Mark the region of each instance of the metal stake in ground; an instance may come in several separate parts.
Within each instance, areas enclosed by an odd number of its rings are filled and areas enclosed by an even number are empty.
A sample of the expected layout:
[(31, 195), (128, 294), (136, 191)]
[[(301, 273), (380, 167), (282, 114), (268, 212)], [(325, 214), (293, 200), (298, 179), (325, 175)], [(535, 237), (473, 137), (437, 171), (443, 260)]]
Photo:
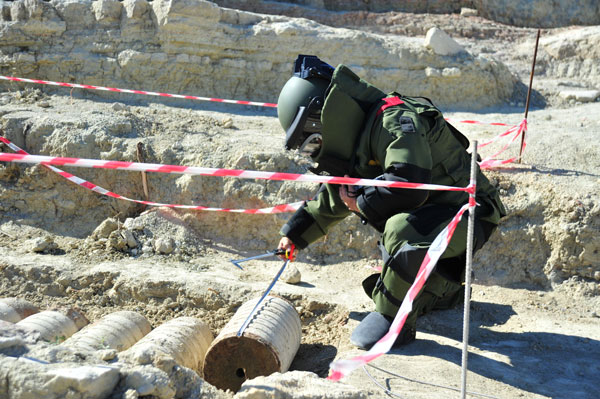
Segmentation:
[[(472, 206), (469, 210), (466, 250), (465, 292), (464, 303), (463, 330), (462, 368), (461, 391), (461, 398), (466, 399), (466, 385), (467, 363), (468, 351), (469, 329), (470, 305), (471, 280), (472, 266), (472, 259), (474, 232), (475, 214), (476, 206)], [(473, 190), (469, 195), (469, 204), (475, 205), (477, 172), (477, 141), (474, 141), (472, 155), (470, 177), (470, 185), (473, 186)]]
[[(538, 29), (535, 47), (529, 84), (526, 102), (526, 105), (524, 119), (526, 120), (528, 116), (528, 112), (532, 87), (532, 83), (534, 74), (537, 54), (540, 35), (541, 30)], [(522, 157), (523, 146), (525, 138), (525, 131), (523, 131), (521, 137), (521, 142), (519, 152), (518, 163), (521, 163)]]

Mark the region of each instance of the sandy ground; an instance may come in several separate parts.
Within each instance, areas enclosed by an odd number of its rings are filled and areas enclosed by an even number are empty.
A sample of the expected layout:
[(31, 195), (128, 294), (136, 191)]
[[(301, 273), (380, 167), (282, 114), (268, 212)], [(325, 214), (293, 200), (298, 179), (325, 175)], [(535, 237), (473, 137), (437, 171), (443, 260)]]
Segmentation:
[[(104, 218), (122, 215), (123, 207), (113, 200), (112, 214), (101, 207), (79, 225), (73, 218), (61, 220), (60, 191), (69, 192), (69, 199), (79, 196), (87, 201), (97, 194), (88, 194), (39, 167), (3, 165), (2, 189), (39, 196), (41, 201), (52, 197), (55, 209), (48, 214), (43, 206), (31, 214), (8, 211), (20, 205), (1, 198), (6, 213), (0, 216), (0, 297), (16, 296), (29, 300), (43, 309), (58, 306), (78, 306), (91, 321), (114, 310), (130, 309), (143, 313), (154, 327), (178, 315), (200, 316), (216, 335), (242, 302), (263, 292), (281, 265), (277, 259), (247, 262), (244, 271), (237, 269), (229, 260), (259, 254), (258, 247), (275, 248), (278, 236), (262, 237), (260, 225), (278, 228), (286, 217), (241, 215), (223, 219), (198, 213), (153, 208), (135, 213), (157, 235), (185, 235), (190, 250), (169, 255), (142, 255), (105, 249), (104, 244), (86, 238)], [(574, 277), (552, 287), (528, 284), (491, 285), (477, 279), (477, 268), (471, 308), (468, 385), (469, 397), (514, 398), (597, 398), (596, 384), (600, 371), (600, 293), (597, 281)], [(114, 103), (128, 102), (130, 112), (156, 139), (155, 148), (166, 148), (186, 135), (185, 129), (203, 133), (213, 143), (207, 155), (194, 148), (173, 148), (173, 152), (189, 152), (181, 163), (208, 166), (203, 159), (220, 164), (219, 156), (234, 158), (240, 154), (227, 152), (226, 147), (239, 147), (239, 152), (267, 153), (264, 163), (282, 161), (271, 155), (281, 150), (281, 132), (273, 111), (223, 105), (197, 104), (190, 107), (148, 103), (65, 93), (32, 95), (32, 90), (16, 91), (4, 92), (0, 115), (46, 112), (65, 120), (88, 113), (109, 118), (116, 114)], [(299, 284), (277, 283), (273, 291), (293, 302), (302, 320), (302, 344), (291, 368), (327, 376), (330, 361), (360, 353), (349, 345), (349, 333), (373, 307), (359, 284), (380, 261), (376, 256), (361, 258), (339, 254), (313, 255), (310, 250), (303, 251), (294, 265), (303, 275)], [(597, 140), (600, 129), (600, 102), (588, 104), (554, 104), (544, 109), (532, 109), (529, 115), (528, 145), (522, 166), (495, 172), (505, 179), (538, 180), (550, 175), (563, 191), (571, 191), (574, 197), (598, 201), (597, 186), (600, 176)], [(402, 398), (438, 398), (457, 397), (460, 388), (463, 308), (433, 313), (419, 320), (416, 342), (376, 359), (372, 367), (356, 371), (344, 381), (371, 397), (387, 397), (375, 381)], [(482, 113), (445, 113), (448, 118), (517, 123), (523, 118), (522, 103)], [(471, 139), (483, 140), (502, 132), (492, 126), (459, 126)], [(40, 255), (32, 251), (31, 239), (49, 235), (57, 246)], [(520, 57), (510, 66), (525, 81), (529, 60)], [(283, 201), (306, 196), (313, 188), (305, 186), (297, 191), (288, 191)], [(235, 226), (225, 225), (237, 219), (246, 231), (234, 235)], [(506, 63), (510, 39), (500, 43)], [(217, 237), (219, 223), (232, 237)], [(224, 195), (220, 194), (210, 206), (218, 206)], [(243, 198), (233, 198), (234, 204), (244, 204)], [(374, 237), (357, 237), (372, 244)], [(38, 150), (44, 150), (45, 141), (40, 139)], [(68, 151), (55, 143), (47, 146)], [(117, 178), (118, 189), (127, 185)], [(179, 196), (184, 202), (195, 198)], [(156, 187), (166, 181), (153, 181)], [(545, 87), (554, 87), (545, 79)], [(68, 169), (78, 175), (79, 169)]]
[[(111, 311), (126, 309), (141, 311), (155, 326), (177, 315), (197, 316), (208, 322), (216, 334), (243, 300), (263, 292), (281, 265), (279, 260), (249, 261), (242, 272), (228, 261), (258, 253), (225, 241), (201, 240), (201, 251), (180, 260), (168, 256), (134, 257), (118, 252), (90, 251), (90, 244), (83, 238), (57, 234), (52, 237), (60, 250), (45, 254), (33, 254), (28, 240), (49, 232), (35, 226), (36, 219), (11, 220), (4, 217), (0, 239), (0, 268), (3, 272), (1, 296), (20, 296), (43, 308), (59, 305), (79, 306), (91, 320)], [(597, 360), (600, 355), (600, 311), (596, 283), (573, 278), (550, 290), (534, 286), (506, 287), (474, 284), (471, 316), (468, 391), (497, 398), (546, 397), (595, 398), (594, 382), (600, 370)], [(302, 274), (302, 282), (294, 285), (278, 282), (273, 291), (291, 300), (299, 311), (303, 324), (302, 345), (290, 369), (312, 371), (323, 377), (327, 375), (329, 362), (336, 358), (347, 358), (358, 353), (349, 343), (349, 334), (372, 306), (360, 287), (360, 281), (373, 271), (368, 268), (378, 264), (377, 258), (345, 261), (340, 257), (313, 257), (307, 249), (294, 264)], [(402, 397), (423, 398), (458, 396), (452, 389), (460, 388), (461, 369), (462, 307), (443, 312), (436, 312), (419, 320), (417, 342), (377, 359), (373, 364), (395, 375), (371, 368), (366, 368), (378, 382)], [(534, 110), (530, 117), (531, 142), (525, 160), (543, 160), (543, 144), (537, 150), (535, 136), (559, 129), (567, 115), (574, 119), (586, 117), (582, 130), (594, 137), (600, 125), (600, 103), (560, 109)], [(230, 118), (239, 130), (234, 133), (264, 129), (266, 136), (275, 138), (278, 133), (276, 120), (272, 115), (252, 116), (220, 106), (197, 113), (218, 121)], [(55, 112), (67, 112), (72, 103), (80, 110), (89, 108), (104, 112), (110, 103), (55, 96), (48, 98)], [(504, 122), (519, 121), (522, 114), (510, 113), (446, 114), (451, 118)], [(357, 370), (345, 382), (373, 395), (385, 396), (364, 370)], [(163, 209), (149, 209), (145, 215), (159, 221), (154, 230), (160, 232), (184, 213)], [(573, 182), (573, 188), (598, 180), (596, 161), (590, 158), (590, 164), (582, 163), (578, 182)], [(81, 289), (53, 292), (48, 280), (61, 281), (61, 276), (80, 281), (92, 281)], [(536, 163), (538, 170), (569, 169), (570, 165), (559, 159)], [(179, 108), (161, 107), (163, 123), (186, 111)], [(168, 295), (163, 290), (178, 290), (177, 306), (160, 298)], [(145, 303), (144, 290), (154, 289), (153, 298)], [(531, 163), (524, 162), (524, 173), (531, 173)], [(113, 294), (118, 280), (121, 294)], [(271, 246), (275, 247), (278, 239), (274, 235)], [(483, 127), (483, 135), (494, 133)], [(282, 223), (284, 218), (279, 216), (274, 223)]]

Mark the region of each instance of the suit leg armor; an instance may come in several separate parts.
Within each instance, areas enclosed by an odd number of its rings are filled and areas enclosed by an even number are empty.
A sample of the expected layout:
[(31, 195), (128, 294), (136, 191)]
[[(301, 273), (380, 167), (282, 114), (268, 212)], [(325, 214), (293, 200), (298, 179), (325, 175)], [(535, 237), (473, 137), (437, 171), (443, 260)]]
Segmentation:
[[(371, 276), (362, 283), (366, 292), (374, 301), (378, 312), (394, 318), (409, 288), (414, 281), (426, 253), (434, 239), (450, 221), (457, 211), (454, 207), (431, 205), (419, 209), (414, 212), (394, 215), (386, 223), (380, 246), (384, 263), (381, 274)], [(415, 327), (417, 317), (434, 309), (442, 309), (454, 306), (465, 296), (463, 287), (466, 244), (467, 221), (465, 217), (458, 225), (448, 247), (420, 293), (415, 299), (413, 309), (406, 322), (407, 327)], [(476, 230), (476, 249), (480, 248), (489, 234), (483, 235), (481, 225)]]

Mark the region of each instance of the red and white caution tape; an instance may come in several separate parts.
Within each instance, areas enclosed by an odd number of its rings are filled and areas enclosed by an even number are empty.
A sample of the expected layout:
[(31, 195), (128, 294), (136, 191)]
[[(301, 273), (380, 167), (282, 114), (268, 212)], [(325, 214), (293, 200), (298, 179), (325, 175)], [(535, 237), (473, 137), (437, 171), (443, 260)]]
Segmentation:
[(332, 362), (330, 366), (330, 374), (328, 379), (338, 381), (348, 375), (357, 368), (368, 363), (386, 353), (391, 349), (403, 326), (412, 308), (414, 300), (424, 285), (427, 279), (433, 270), (438, 260), (446, 249), (459, 222), (464, 212), (468, 209), (477, 205), (473, 201), (469, 201), (469, 203), (464, 205), (445, 228), (435, 239), (427, 252), (418, 272), (414, 282), (407, 292), (387, 334), (378, 341), (370, 350), (365, 353), (346, 360), (342, 359)]
[(498, 140), (503, 137), (507, 136), (513, 133), (517, 132), (517, 137), (522, 131), (526, 130), (526, 123), (527, 123), (526, 119), (523, 119), (519, 125), (515, 125), (510, 127), (509, 129), (493, 138), (487, 141), (478, 144), (478, 148), (481, 148), (486, 146)]
[[(505, 151), (511, 143), (512, 143), (523, 134), (527, 129), (527, 120), (523, 119), (521, 123), (517, 126), (515, 126), (505, 132), (500, 136), (506, 136), (514, 132), (512, 139), (508, 142), (498, 151), (494, 154), (482, 160), (479, 164), (482, 170), (489, 169), (501, 165), (513, 162), (518, 159), (518, 155), (509, 159), (503, 160), (495, 159), (498, 155)], [(526, 146), (525, 140), (523, 140), (521, 151), (522, 154)], [(488, 142), (482, 144), (486, 145), (490, 143)], [(478, 148), (483, 146), (478, 144)]]
[(480, 124), (496, 126), (512, 126), (510, 125), (505, 123), (493, 122), (485, 122), (473, 120), (458, 120), (451, 118), (443, 118), (447, 121), (450, 122), (468, 124)]
[(240, 178), (282, 181), (288, 181), (322, 183), (367, 186), (373, 186), (441, 191), (462, 191), (470, 193), (473, 187), (458, 187), (441, 185), (391, 181), (357, 178), (301, 174), (244, 170), (171, 165), (102, 160), (22, 154), (0, 153), (0, 161), (37, 164), (107, 169), (166, 173)]
[(139, 94), (172, 98), (206, 101), (215, 102), (235, 104), (268, 107), (277, 107), (277, 104), (272, 103), (225, 99), (174, 94), (138, 90), (114, 88), (108, 87), (80, 84), (60, 82), (48, 81), (44, 80), (23, 78), (0, 75), (0, 79), (18, 82), (41, 84), (77, 88), (116, 92), (134, 94)]
[[(44, 164), (44, 166), (68, 180), (82, 187), (100, 194), (114, 198), (142, 204), (152, 206), (208, 211), (217, 211), (237, 213), (258, 214), (271, 214), (278, 213), (293, 212), (302, 206), (303, 201), (287, 204), (277, 205), (273, 207), (254, 209), (241, 209), (221, 208), (192, 205), (186, 205), (166, 204), (133, 199), (117, 194), (55, 167), (51, 165)], [(4, 143), (15, 152), (19, 154), (27, 155), (29, 154), (4, 137), (0, 136), (0, 142)]]

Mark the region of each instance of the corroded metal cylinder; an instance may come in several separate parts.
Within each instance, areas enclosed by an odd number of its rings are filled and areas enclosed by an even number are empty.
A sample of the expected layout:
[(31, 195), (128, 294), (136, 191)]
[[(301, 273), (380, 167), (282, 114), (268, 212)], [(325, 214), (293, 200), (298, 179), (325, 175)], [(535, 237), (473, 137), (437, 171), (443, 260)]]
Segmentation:
[(153, 356), (158, 353), (166, 354), (174, 359), (178, 364), (196, 371), (200, 373), (202, 372), (205, 355), (214, 337), (208, 326), (199, 319), (191, 317), (180, 317), (169, 321), (157, 327), (126, 351), (124, 355), (136, 357), (140, 357)]
[(238, 331), (252, 311), (259, 299), (254, 299), (243, 304), (214, 340), (207, 352), (204, 365), (204, 379), (211, 384), (223, 390), (229, 389), (236, 392), (244, 381), (260, 376), (265, 376), (277, 372), (283, 372), (287, 371), (299, 347), (301, 338), (301, 324), (299, 316), (293, 305), (283, 298), (272, 296), (267, 296), (240, 337), (237, 336)]
[(25, 328), (29, 330), (39, 332), (41, 338), (49, 342), (62, 341), (70, 337), (83, 327), (88, 324), (87, 318), (79, 311), (72, 309), (66, 309), (64, 310), (49, 310), (34, 314), (16, 323), (17, 326)]
[(9, 321), (7, 322), (16, 323), (25, 318), (39, 312), (38, 308), (29, 302), (25, 300), (17, 298), (0, 298), (0, 320)]
[(88, 351), (93, 351), (101, 349), (113, 349), (118, 351), (122, 351), (129, 348), (151, 331), (151, 326), (144, 316), (132, 311), (120, 311), (109, 314), (78, 332), (64, 342), (64, 345), (76, 349)]

